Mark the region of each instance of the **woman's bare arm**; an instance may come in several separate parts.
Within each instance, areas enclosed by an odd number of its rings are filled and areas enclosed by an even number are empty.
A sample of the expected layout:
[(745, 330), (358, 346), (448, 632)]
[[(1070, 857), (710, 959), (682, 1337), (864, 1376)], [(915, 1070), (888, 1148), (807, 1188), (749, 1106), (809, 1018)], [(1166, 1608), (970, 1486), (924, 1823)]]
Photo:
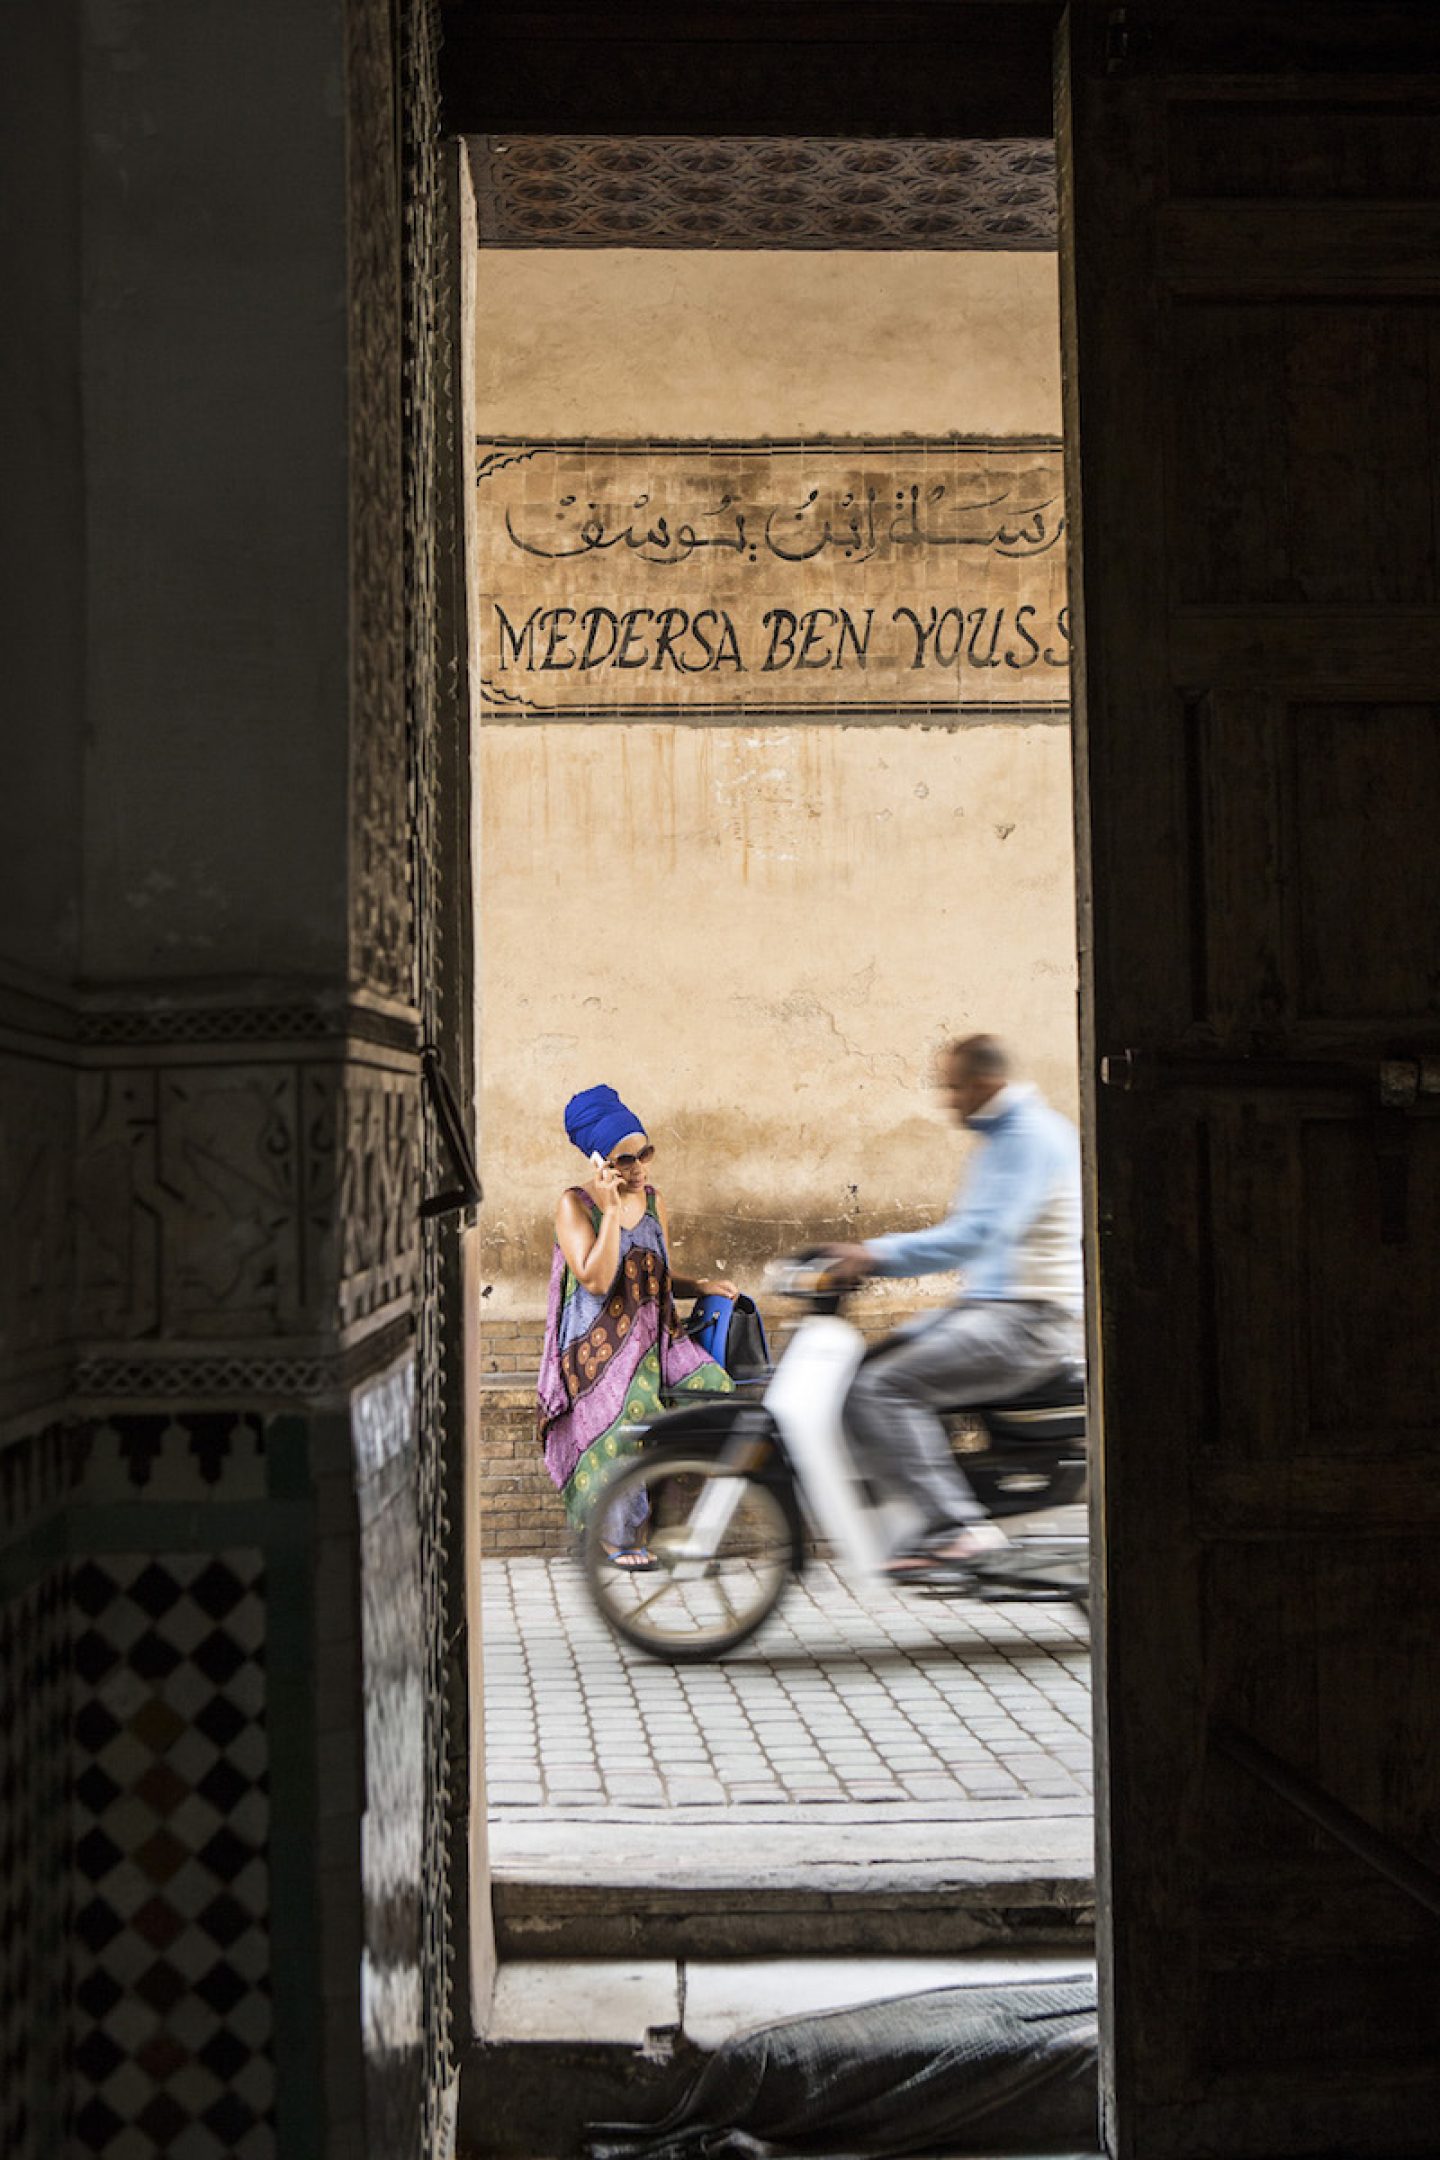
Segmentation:
[(617, 1193), (607, 1207), (608, 1190), (603, 1187), (598, 1197), (601, 1212), (598, 1226), (593, 1226), (587, 1210), (575, 1190), (566, 1191), (559, 1202), (555, 1222), (555, 1236), (571, 1273), (584, 1289), (602, 1297), (611, 1287), (620, 1264), (621, 1226)]

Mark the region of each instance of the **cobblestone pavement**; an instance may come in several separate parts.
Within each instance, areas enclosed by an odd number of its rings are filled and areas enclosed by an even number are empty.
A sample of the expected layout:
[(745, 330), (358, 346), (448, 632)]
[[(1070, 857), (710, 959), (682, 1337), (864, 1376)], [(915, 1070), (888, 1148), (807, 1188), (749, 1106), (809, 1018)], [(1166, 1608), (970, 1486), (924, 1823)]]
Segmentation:
[(986, 1604), (898, 1591), (874, 1582), (854, 1587), (825, 1561), (810, 1565), (760, 1634), (718, 1664), (671, 1668), (616, 1643), (590, 1605), (582, 1575), (571, 1559), (490, 1559), (483, 1565), (487, 1783), (492, 1812), (783, 1803), (928, 1802), (947, 1815), (1020, 1802), (1040, 1806), (1088, 1800), (1091, 1788), (1089, 1646), (1084, 1616), (1062, 1604)]

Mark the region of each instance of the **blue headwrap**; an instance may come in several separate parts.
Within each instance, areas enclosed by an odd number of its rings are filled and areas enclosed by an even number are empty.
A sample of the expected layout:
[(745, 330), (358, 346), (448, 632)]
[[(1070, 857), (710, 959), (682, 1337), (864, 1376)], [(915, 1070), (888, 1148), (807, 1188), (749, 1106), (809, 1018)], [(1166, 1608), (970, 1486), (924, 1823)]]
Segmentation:
[(601, 1084), (577, 1093), (567, 1103), (564, 1115), (565, 1130), (574, 1145), (587, 1155), (595, 1151), (605, 1158), (620, 1140), (631, 1134), (645, 1132), (641, 1120), (621, 1102), (614, 1088)]

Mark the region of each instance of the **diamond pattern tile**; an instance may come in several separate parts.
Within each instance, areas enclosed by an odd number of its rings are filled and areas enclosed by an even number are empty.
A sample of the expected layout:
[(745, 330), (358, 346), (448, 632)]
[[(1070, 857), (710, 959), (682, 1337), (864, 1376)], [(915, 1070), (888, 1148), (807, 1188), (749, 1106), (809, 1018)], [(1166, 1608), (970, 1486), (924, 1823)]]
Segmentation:
[(59, 1567), (0, 1606), (0, 2032), (0, 2155), (39, 2160), (56, 2147), (55, 2095), (62, 2091), (66, 1977), (62, 1947), (69, 1932), (69, 1825), (70, 1603), (64, 1569)]
[(209, 1555), (124, 1555), (87, 1561), (74, 1580), (77, 1712), (72, 1725), (75, 1854), (85, 1897), (74, 1924), (87, 1968), (73, 1998), (76, 2151), (121, 2160), (145, 2152), (177, 2160), (274, 2160), (273, 2028), (268, 1966), (268, 1755), (264, 1722), (265, 1591), (262, 1554), (246, 1550)]

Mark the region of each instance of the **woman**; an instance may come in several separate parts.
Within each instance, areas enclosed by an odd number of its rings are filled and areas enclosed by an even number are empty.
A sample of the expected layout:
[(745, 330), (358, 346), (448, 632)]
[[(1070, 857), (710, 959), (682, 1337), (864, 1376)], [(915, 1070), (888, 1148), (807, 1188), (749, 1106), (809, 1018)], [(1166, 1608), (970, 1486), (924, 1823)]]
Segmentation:
[[(661, 1409), (661, 1391), (729, 1391), (730, 1376), (694, 1343), (676, 1339), (675, 1295), (737, 1294), (726, 1280), (691, 1281), (670, 1275), (668, 1226), (663, 1201), (645, 1177), (655, 1151), (638, 1118), (603, 1084), (573, 1096), (564, 1111), (567, 1136), (592, 1162), (589, 1182), (566, 1189), (557, 1208), (545, 1345), (538, 1385), (539, 1429), (549, 1473), (562, 1492), (571, 1525), (581, 1527), (604, 1480), (628, 1449), (625, 1428), (648, 1420)], [(619, 1566), (644, 1570), (655, 1564), (643, 1544), (647, 1507), (642, 1493), (615, 1510), (605, 1527), (611, 1557)]]

